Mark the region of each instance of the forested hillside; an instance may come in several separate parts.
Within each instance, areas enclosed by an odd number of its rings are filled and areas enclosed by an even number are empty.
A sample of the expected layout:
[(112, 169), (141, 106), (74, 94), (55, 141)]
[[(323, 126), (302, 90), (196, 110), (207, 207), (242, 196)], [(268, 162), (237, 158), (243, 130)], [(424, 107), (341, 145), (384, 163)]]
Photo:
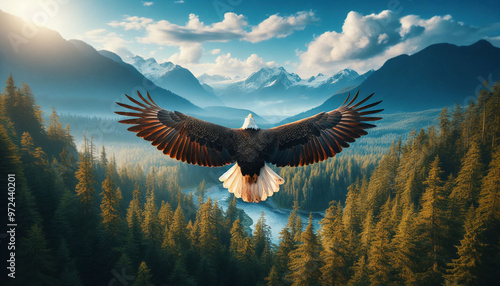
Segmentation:
[[(500, 85), (489, 91), (482, 91), (476, 103), (442, 112), (439, 125), (410, 134), (408, 142), (394, 142), (390, 149), (379, 161), (376, 155), (341, 157), (293, 174), (286, 167), (281, 173), (292, 185), (283, 189), (283, 205), (296, 200), (287, 227), (282, 230), (279, 245), (271, 244), (265, 213), (250, 232), (244, 214), (235, 207), (235, 199), (225, 213), (211, 198), (200, 204), (195, 204), (193, 198), (181, 192), (180, 183), (187, 175), (177, 166), (165, 166), (143, 170), (139, 164), (116, 165), (114, 158), (85, 138), (78, 152), (68, 126), (63, 129), (55, 110), (48, 121), (43, 123), (41, 113), (28, 86), (17, 87), (10, 76), (0, 99), (0, 166), (3, 186), (8, 174), (16, 174), (16, 279), (1, 277), (16, 285), (117, 285), (124, 282), (131, 285), (453, 285), (496, 285), (500, 279), (500, 187)], [(310, 223), (302, 222), (297, 214), (300, 205), (319, 208), (318, 200), (334, 200), (326, 210), (319, 231)], [(339, 181), (327, 189), (316, 188), (304, 195), (303, 191), (316, 184), (329, 185), (334, 179)], [(345, 203), (335, 201), (342, 189), (349, 191)]]

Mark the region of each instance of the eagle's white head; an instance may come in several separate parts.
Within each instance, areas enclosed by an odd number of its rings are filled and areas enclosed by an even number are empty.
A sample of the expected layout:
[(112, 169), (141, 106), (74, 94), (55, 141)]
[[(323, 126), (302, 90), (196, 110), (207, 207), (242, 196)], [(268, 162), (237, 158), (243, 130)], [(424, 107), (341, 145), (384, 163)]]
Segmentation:
[(252, 114), (249, 114), (245, 119), (243, 126), (242, 125), (241, 129), (259, 129), (259, 128), (255, 122), (255, 121)]

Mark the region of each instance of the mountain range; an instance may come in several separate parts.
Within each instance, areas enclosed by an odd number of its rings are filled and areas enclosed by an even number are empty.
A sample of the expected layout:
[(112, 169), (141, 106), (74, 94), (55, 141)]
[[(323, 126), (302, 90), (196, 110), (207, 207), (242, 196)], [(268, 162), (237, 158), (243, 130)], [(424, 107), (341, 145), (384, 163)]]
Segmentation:
[(159, 63), (153, 58), (145, 59), (139, 56), (135, 56), (130, 59), (132, 60), (131, 64), (147, 78), (157, 85), (173, 92), (183, 97), (188, 99), (195, 104), (202, 107), (224, 105), (224, 103), (213, 93), (203, 87), (195, 76), (187, 69), (170, 62)]
[(318, 105), (335, 93), (348, 87), (352, 87), (358, 85), (371, 75), (372, 70), (362, 75), (351, 69), (345, 69), (329, 77), (322, 74), (319, 74), (308, 79), (303, 79), (296, 74), (287, 72), (283, 67), (265, 67), (243, 79), (232, 80), (222, 76), (213, 76), (203, 75), (198, 78), (201, 82), (208, 84), (226, 105), (234, 107), (245, 106), (251, 106), (258, 110), (263, 114), (272, 115), (290, 115)]
[(387, 61), (381, 68), (374, 72), (362, 83), (353, 89), (338, 93), (326, 100), (323, 104), (282, 121), (281, 123), (290, 122), (316, 114), (323, 111), (328, 111), (338, 107), (345, 99), (348, 93), (354, 94), (359, 89), (361, 97), (375, 92), (375, 100), (385, 100), (380, 106), (385, 109), (385, 113), (408, 112), (452, 106), (457, 104), (468, 105), (471, 100), (477, 100), (478, 92), (483, 89), (489, 89), (500, 77), (500, 48), (495, 47), (485, 40), (481, 40), (469, 46), (458, 46), (450, 44), (438, 44), (432, 45), (412, 55), (401, 55)]
[[(207, 120), (230, 127), (240, 127), (245, 117), (250, 113), (254, 114), (257, 124), (264, 125), (269, 123), (256, 113), (247, 109), (238, 109), (221, 106), (204, 109), (181, 96), (156, 84), (146, 77), (133, 66), (125, 62), (117, 55), (108, 51), (97, 51), (91, 46), (80, 40), (65, 40), (56, 32), (48, 29), (37, 27), (29, 37), (25, 36), (25, 22), (19, 18), (0, 11), (0, 79), (6, 80), (11, 73), (19, 87), (22, 81), (30, 86), (38, 103), (45, 112), (50, 112), (50, 107), (54, 107), (58, 113), (91, 116), (111, 117), (115, 116), (114, 111), (119, 109), (115, 101), (126, 101), (124, 94), (135, 96), (138, 90), (144, 94), (148, 91), (159, 105), (172, 110), (177, 110)], [(193, 87), (203, 89), (196, 78), (184, 68), (172, 64), (169, 75), (165, 78), (191, 83)], [(222, 104), (215, 95), (211, 105)]]
[(135, 94), (136, 90), (145, 91), (154, 91), (155, 95), (159, 102), (167, 102), (172, 109), (177, 109), (186, 112), (199, 112), (203, 110), (184, 98), (157, 86), (146, 78), (132, 66), (118, 63), (100, 54), (91, 46), (81, 41), (75, 40), (66, 41), (58, 33), (48, 29), (34, 26), (30, 33), (26, 34), (26, 23), (21, 19), (0, 11), (0, 78), (6, 80), (11, 72), (17, 82), (26, 82), (32, 89), (39, 104), (45, 110), (53, 106), (57, 111), (107, 116), (111, 116), (116, 107), (115, 101), (124, 98), (123, 94)]
[(157, 103), (171, 110), (177, 110), (231, 127), (241, 127), (243, 117), (252, 112), (259, 126), (288, 122), (333, 109), (341, 104), (349, 92), (353, 93), (360, 89), (362, 96), (375, 92), (375, 99), (382, 99), (386, 113), (411, 112), (439, 108), (457, 104), (466, 105), (484, 87), (483, 82), (489, 79), (490, 85), (498, 79), (500, 71), (500, 49), (483, 40), (468, 46), (458, 46), (450, 44), (440, 44), (432, 45), (412, 55), (401, 55), (389, 60), (379, 69), (361, 75), (351, 69), (345, 69), (331, 76), (321, 74), (305, 79), (280, 67), (267, 67), (254, 72), (246, 78), (230, 78), (226, 76), (204, 74), (197, 78), (188, 70), (171, 62), (159, 63), (153, 58), (132, 57), (128, 64), (114, 53), (107, 51), (98, 51), (84, 42), (77, 40), (65, 40), (56, 32), (40, 27), (31, 27), (31, 33), (27, 34), (27, 24), (22, 20), (0, 10), (0, 78), (6, 79), (12, 73), (16, 81), (27, 83), (33, 90), (39, 104), (46, 111), (53, 106), (58, 112), (110, 117), (117, 108), (115, 102), (124, 99), (124, 94), (135, 94), (136, 90), (150, 92)]

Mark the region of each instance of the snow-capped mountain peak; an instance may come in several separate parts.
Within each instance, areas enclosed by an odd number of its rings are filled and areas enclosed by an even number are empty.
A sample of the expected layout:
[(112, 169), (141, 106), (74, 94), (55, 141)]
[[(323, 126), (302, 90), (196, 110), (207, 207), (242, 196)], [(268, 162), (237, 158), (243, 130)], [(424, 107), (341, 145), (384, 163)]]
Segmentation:
[(324, 83), (328, 84), (332, 84), (341, 81), (350, 81), (355, 79), (359, 77), (359, 74), (355, 71), (351, 69), (347, 68), (343, 70), (342, 70), (328, 78)]
[(166, 73), (171, 71), (178, 66), (170, 62), (165, 62), (160, 64), (153, 58), (145, 59), (138, 55), (131, 58), (132, 63), (131, 64), (138, 69), (138, 71), (148, 78), (155, 79), (159, 78)]
[(259, 88), (275, 86), (279, 85), (285, 88), (289, 87), (296, 84), (302, 80), (299, 76), (293, 73), (289, 73), (282, 67), (273, 68), (265, 67), (256, 72), (253, 73), (243, 81), (242, 87), (246, 89), (259, 89)]

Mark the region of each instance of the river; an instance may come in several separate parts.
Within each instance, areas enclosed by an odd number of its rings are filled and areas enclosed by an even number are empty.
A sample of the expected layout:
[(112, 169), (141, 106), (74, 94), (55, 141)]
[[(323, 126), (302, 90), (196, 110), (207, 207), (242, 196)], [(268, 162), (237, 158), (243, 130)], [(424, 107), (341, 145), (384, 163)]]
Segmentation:
[[(244, 210), (247, 215), (252, 218), (253, 222), (251, 227), (253, 231), (256, 223), (264, 211), (266, 224), (270, 226), (271, 230), (271, 239), (272, 243), (277, 244), (279, 243), (279, 234), (282, 229), (286, 227), (288, 220), (288, 218), (292, 210), (290, 209), (278, 208), (270, 197), (265, 202), (255, 203), (248, 203), (237, 198), (236, 207)], [(209, 196), (213, 200), (217, 200), (220, 207), (226, 212), (230, 202), (230, 193), (220, 184), (205, 188), (205, 201)], [(317, 232), (320, 220), (324, 217), (324, 212), (313, 212), (313, 223), (315, 231)], [(299, 212), (302, 221), (303, 231), (307, 225), (309, 216), (309, 212)], [(193, 193), (193, 197), (196, 203), (197, 201), (197, 197), (195, 193), (195, 189), (182, 190), (185, 194)]]

